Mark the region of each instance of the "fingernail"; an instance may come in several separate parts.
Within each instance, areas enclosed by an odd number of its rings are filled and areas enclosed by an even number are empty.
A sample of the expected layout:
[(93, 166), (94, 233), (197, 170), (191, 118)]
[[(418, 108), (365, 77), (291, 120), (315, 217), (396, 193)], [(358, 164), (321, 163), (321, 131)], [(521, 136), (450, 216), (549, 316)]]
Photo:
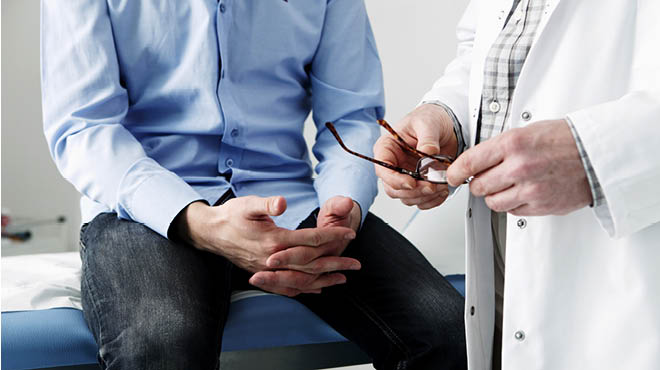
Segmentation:
[(349, 234), (345, 234), (345, 239), (347, 240), (351, 240), (355, 239), (356, 235), (355, 233), (347, 233)]
[(265, 282), (263, 278), (256, 278), (253, 284), (256, 285), (263, 285)]
[(271, 267), (276, 267), (281, 265), (281, 261), (276, 259), (270, 262)]
[(342, 284), (346, 283), (346, 278), (344, 277), (342, 277), (338, 279), (337, 284)]
[(426, 195), (430, 195), (434, 193), (434, 191), (429, 187), (425, 187), (422, 189), (422, 193)]
[(352, 270), (357, 270), (361, 269), (361, 264), (357, 263), (355, 265), (354, 263), (351, 267)]
[(402, 184), (402, 187), (406, 190), (413, 190), (413, 188), (410, 184), (406, 183)]

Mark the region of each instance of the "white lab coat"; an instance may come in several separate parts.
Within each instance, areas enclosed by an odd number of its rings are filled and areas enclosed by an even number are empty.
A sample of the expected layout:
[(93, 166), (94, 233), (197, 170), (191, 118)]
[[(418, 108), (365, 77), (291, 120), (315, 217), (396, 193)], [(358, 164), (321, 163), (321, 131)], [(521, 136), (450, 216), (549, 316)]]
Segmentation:
[[(535, 121), (570, 117), (580, 135), (604, 192), (607, 204), (596, 209), (585, 208), (565, 216), (527, 217), (508, 216), (503, 333), (503, 369), (660, 369), (660, 0), (549, 0), (534, 43), (520, 76), (512, 102), (510, 127), (519, 127)], [(474, 145), (486, 54), (503, 26), (513, 0), (472, 0), (458, 27), (459, 54), (423, 100), (440, 100), (452, 108), (462, 124), (466, 141)], [(493, 255), (489, 210), (482, 198), (470, 197), (466, 219), (466, 259), (467, 287), (465, 320), (470, 369), (490, 369), (494, 318)], [(532, 118), (528, 123), (521, 118), (523, 112), (531, 113)]]

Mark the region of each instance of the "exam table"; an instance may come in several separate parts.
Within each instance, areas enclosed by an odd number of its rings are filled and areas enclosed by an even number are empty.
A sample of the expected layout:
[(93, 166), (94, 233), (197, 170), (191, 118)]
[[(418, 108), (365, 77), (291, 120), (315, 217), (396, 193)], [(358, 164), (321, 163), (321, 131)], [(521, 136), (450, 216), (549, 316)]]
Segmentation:
[[(76, 253), (49, 254), (3, 258), (3, 294), (1, 367), (5, 370), (34, 369), (80, 370), (99, 369), (96, 359), (97, 347), (79, 309), (79, 288), (74, 285), (80, 276), (62, 276), (76, 274), (76, 264), (80, 263)], [(290, 298), (257, 291), (244, 291), (233, 294), (224, 334), (221, 361), (221, 369), (313, 369), (355, 365), (372, 362), (368, 356), (338, 333), (300, 303)], [(12, 271), (23, 271), (27, 268), (39, 269), (40, 263), (52, 266), (53, 262), (34, 262), (49, 258), (59, 258), (64, 263), (72, 263), (67, 268), (58, 270), (53, 282), (40, 282), (40, 287), (12, 284)], [(464, 275), (451, 275), (446, 278), (464, 295)], [(45, 298), (43, 291), (47, 291), (57, 296), (54, 300), (38, 303)], [(5, 299), (20, 301), (13, 307), (6, 308)], [(39, 276), (37, 280), (44, 280), (47, 276)], [(37, 309), (41, 305), (50, 308)], [(24, 306), (29, 309), (16, 310)]]

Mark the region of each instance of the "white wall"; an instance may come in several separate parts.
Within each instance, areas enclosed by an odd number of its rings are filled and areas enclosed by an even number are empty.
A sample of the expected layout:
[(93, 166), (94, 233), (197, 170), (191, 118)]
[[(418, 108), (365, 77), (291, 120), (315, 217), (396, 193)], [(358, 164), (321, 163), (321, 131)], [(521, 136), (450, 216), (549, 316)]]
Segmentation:
[[(72, 186), (62, 179), (49, 156), (41, 128), (41, 111), (39, 77), (39, 0), (2, 0), (2, 206), (19, 215), (40, 218), (54, 217), (60, 214), (66, 215), (69, 220), (64, 236), (59, 239), (69, 249), (76, 249), (79, 218), (78, 211), (78, 194)], [(384, 68), (387, 105), (387, 119), (392, 123), (396, 122), (415, 106), (455, 53), (454, 29), (467, 1), (414, 0), (404, 1), (382, 0), (366, 0)], [(460, 270), (462, 265), (463, 219), (465, 196), (463, 193), (435, 211), (422, 213), (405, 234), (416, 243), (441, 271), (452, 272)], [(414, 210), (386, 197), (382, 192), (371, 210), (401, 231)], [(312, 126), (308, 124), (307, 137), (313, 137)]]

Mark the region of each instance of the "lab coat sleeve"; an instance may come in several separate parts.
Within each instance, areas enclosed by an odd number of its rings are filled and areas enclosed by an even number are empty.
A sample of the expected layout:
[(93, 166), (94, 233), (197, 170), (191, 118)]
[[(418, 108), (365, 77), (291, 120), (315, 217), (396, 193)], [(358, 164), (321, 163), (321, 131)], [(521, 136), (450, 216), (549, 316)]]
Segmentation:
[(471, 136), (469, 132), (469, 91), (470, 73), (472, 62), (473, 49), (477, 25), (477, 16), (478, 0), (472, 0), (468, 5), (457, 27), (456, 33), (458, 41), (457, 54), (456, 58), (447, 66), (442, 77), (435, 82), (432, 88), (422, 99), (423, 102), (431, 102), (436, 101), (442, 103), (450, 109), (461, 124), (464, 142), (469, 144)]
[(310, 70), (313, 111), (313, 119), (317, 128), (316, 142), (313, 147), (313, 152), (319, 162), (316, 168), (317, 176), (313, 182), (321, 206), (330, 198), (338, 195), (350, 197), (361, 206), (363, 222), (377, 193), (377, 181), (372, 163), (349, 154), (343, 150), (324, 124), (329, 121), (333, 123), (346, 146), (357, 152), (373, 157), (373, 145), (380, 135), (377, 119), (384, 117), (384, 99), (382, 70), (374, 39), (363, 0), (330, 0), (328, 6), (322, 36)]
[(629, 93), (615, 100), (574, 112), (568, 115), (580, 137), (602, 188), (606, 203), (594, 208), (595, 215), (605, 230), (614, 238), (625, 237), (660, 221), (660, 136), (660, 56), (657, 45), (660, 28), (656, 15), (660, 13), (660, 3), (655, 0), (638, 0), (637, 7), (636, 32)]
[(119, 66), (106, 2), (93, 0), (60, 1), (43, 0), (41, 8), (41, 70), (44, 131), (51, 155), (62, 175), (87, 197), (106, 206), (117, 213), (119, 217), (140, 222), (166, 237), (170, 222), (186, 205), (202, 197), (178, 176), (164, 168), (146, 155), (140, 143), (121, 123), (127, 112), (129, 104), (128, 93), (121, 84)]

